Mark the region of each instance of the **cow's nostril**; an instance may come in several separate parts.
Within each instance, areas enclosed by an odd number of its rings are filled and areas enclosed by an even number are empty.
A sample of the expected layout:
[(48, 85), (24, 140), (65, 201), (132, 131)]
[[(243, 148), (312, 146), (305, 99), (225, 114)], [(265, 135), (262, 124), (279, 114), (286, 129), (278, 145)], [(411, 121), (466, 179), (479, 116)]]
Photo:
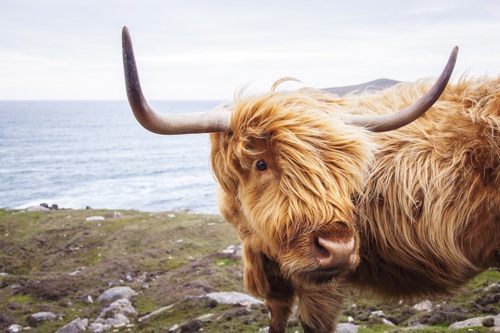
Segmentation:
[(313, 246), (313, 252), (316, 258), (321, 259), (321, 258), (326, 259), (328, 259), (331, 255), (331, 254), (327, 247), (323, 246), (322, 243), (324, 244), (325, 243), (323, 239), (319, 237), (314, 237)]
[(355, 263), (356, 259), (355, 241), (353, 237), (345, 241), (332, 240), (328, 238), (315, 236), (312, 242), (312, 253), (318, 262), (320, 269), (329, 270), (335, 270), (347, 267)]

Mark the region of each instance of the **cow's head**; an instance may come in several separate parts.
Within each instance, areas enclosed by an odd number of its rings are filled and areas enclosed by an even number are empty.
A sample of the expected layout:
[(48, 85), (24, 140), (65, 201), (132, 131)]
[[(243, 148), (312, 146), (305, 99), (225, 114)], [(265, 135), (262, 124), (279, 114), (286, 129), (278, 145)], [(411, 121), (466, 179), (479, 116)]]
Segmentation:
[[(354, 222), (354, 206), (351, 198), (360, 191), (372, 156), (372, 145), (367, 137), (367, 131), (360, 127), (349, 125), (327, 113), (327, 104), (317, 98), (323, 94), (305, 90), (294, 92), (271, 92), (258, 96), (238, 97), (232, 107), (230, 130), (211, 134), (212, 148), (212, 167), (223, 190), (219, 201), (222, 214), (238, 229), (245, 244), (244, 250), (256, 252), (278, 263), (284, 276), (300, 276), (317, 282), (327, 280), (347, 269), (354, 267), (358, 263), (357, 250), (359, 244)], [(247, 255), (246, 261), (252, 260)]]
[(178, 115), (160, 115), (149, 107), (141, 91), (129, 34), (125, 27), (123, 33), (124, 62), (127, 92), (132, 109), (139, 122), (148, 130), (161, 134), (176, 134), (210, 132), (212, 143), (212, 166), (222, 189), (220, 204), (222, 214), (238, 231), (244, 244), (247, 286), (252, 292), (266, 296), (265, 269), (278, 270), (283, 277), (313, 283), (325, 282), (357, 266), (359, 241), (355, 224), (355, 208), (352, 200), (360, 192), (372, 158), (373, 149), (369, 133), (392, 130), (410, 123), (430, 108), (446, 87), (454, 65), (457, 52), (455, 48), (446, 67), (433, 88), (414, 104), (403, 110), (386, 115), (370, 116), (331, 112), (336, 97), (317, 90), (304, 89), (293, 92), (276, 92), (276, 86), (268, 93), (256, 96), (240, 95), (228, 109), (198, 114)]

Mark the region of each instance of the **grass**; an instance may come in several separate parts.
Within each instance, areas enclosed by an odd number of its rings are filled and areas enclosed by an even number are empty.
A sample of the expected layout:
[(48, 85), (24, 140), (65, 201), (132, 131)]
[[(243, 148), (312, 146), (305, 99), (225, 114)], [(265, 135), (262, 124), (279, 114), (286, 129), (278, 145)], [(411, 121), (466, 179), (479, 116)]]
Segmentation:
[[(29, 324), (26, 319), (29, 314), (45, 310), (63, 314), (66, 322), (71, 318), (85, 314), (95, 319), (100, 311), (100, 304), (86, 304), (81, 300), (90, 295), (94, 300), (112, 285), (126, 284), (152, 297), (139, 300), (137, 307), (141, 314), (157, 309), (167, 304), (181, 300), (188, 294), (198, 293), (200, 288), (184, 288), (177, 283), (182, 280), (189, 282), (190, 278), (180, 275), (192, 273), (193, 277), (198, 277), (197, 268), (189, 268), (200, 259), (204, 265), (214, 266), (214, 276), (224, 283), (226, 272), (216, 265), (217, 258), (210, 260), (203, 258), (238, 242), (237, 234), (218, 216), (200, 215), (185, 213), (149, 213), (133, 211), (77, 210), (65, 210), (42, 212), (29, 212), (9, 211), (1, 209), (0, 216), (0, 271), (8, 274), (0, 278), (0, 331), (13, 322), (24, 326)], [(37, 325), (37, 332), (53, 332), (55, 323), (45, 323)], [(87, 221), (88, 216), (104, 215), (105, 221)], [(211, 281), (205, 281), (212, 290)], [(183, 273), (175, 272), (183, 268)], [(78, 274), (68, 275), (78, 270)]]
[[(268, 315), (264, 305), (251, 308), (216, 304), (208, 300), (193, 297), (216, 291), (234, 291), (245, 292), (242, 281), (242, 259), (220, 252), (230, 246), (240, 243), (233, 229), (218, 216), (174, 212), (151, 213), (134, 211), (81, 210), (65, 210), (42, 212), (9, 211), (0, 209), (0, 271), (8, 274), (0, 277), (0, 332), (13, 323), (30, 326), (29, 316), (35, 312), (50, 311), (63, 316), (63, 321), (38, 323), (34, 331), (42, 333), (53, 332), (76, 317), (95, 320), (102, 309), (102, 304), (84, 302), (89, 296), (95, 301), (100, 294), (112, 286), (127, 285), (140, 293), (132, 302), (141, 317), (167, 305), (176, 304), (171, 309), (144, 322), (135, 322), (134, 332), (167, 332), (172, 326), (186, 324), (194, 330), (202, 329), (206, 332), (255, 332), (268, 325)], [(430, 313), (413, 311), (411, 304), (391, 305), (360, 297), (352, 293), (346, 298), (342, 322), (352, 315), (360, 326), (360, 332), (383, 332), (403, 327), (410, 322), (419, 322), (430, 327), (412, 332), (448, 332), (449, 322), (457, 319), (500, 313), (500, 288), (484, 291), (485, 287), (500, 280), (499, 271), (487, 271), (473, 280), (454, 297), (439, 297), (431, 301), (443, 311)], [(372, 310), (382, 310), (398, 327), (387, 326), (369, 316)], [(303, 332), (296, 318), (289, 323), (288, 332)], [(106, 217), (101, 221), (87, 221), (88, 217), (97, 215)], [(210, 318), (200, 321), (195, 318), (212, 313)], [(474, 328), (474, 332), (485, 332), (485, 328)]]

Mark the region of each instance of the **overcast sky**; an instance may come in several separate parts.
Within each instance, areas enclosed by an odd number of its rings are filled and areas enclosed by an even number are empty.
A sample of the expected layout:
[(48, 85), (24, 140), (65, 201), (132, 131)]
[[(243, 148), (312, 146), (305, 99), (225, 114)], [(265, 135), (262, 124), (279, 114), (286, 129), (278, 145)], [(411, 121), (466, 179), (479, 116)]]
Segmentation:
[(487, 75), (497, 76), (500, 72), (500, 1), (461, 0), (375, 1), (341, 0), (274, 1), (270, 0), (232, 1), (111, 0), (0, 0), (0, 99), (125, 99), (121, 53), (121, 29), (128, 25), (132, 36), (143, 88), (148, 99), (231, 99), (236, 89), (246, 86), (253, 92), (267, 91), (275, 80), (285, 76), (295, 77), (308, 86), (325, 87), (355, 84), (381, 78), (410, 81), (439, 75), (454, 45), (461, 47), (453, 79), (466, 71), (472, 76)]

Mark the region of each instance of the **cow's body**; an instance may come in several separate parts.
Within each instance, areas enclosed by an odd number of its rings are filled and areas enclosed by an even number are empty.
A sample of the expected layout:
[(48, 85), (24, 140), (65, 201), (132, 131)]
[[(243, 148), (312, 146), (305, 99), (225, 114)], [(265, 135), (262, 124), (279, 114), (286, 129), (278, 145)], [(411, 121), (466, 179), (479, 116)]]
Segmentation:
[[(411, 298), (439, 293), (450, 293), (475, 275), (491, 266), (499, 266), (500, 236), (500, 79), (464, 80), (448, 88), (430, 110), (418, 120), (398, 130), (384, 133), (370, 133), (358, 128), (347, 128), (333, 120), (323, 128), (311, 121), (325, 113), (350, 112), (391, 112), (411, 104), (425, 92), (429, 85), (424, 82), (400, 85), (380, 93), (338, 98), (307, 90), (297, 94), (278, 93), (243, 99), (236, 102), (233, 113), (232, 133), (212, 134), (212, 162), (214, 170), (222, 186), (220, 205), (222, 214), (240, 233), (244, 249), (246, 286), (253, 294), (265, 298), (271, 313), (271, 332), (282, 332), (293, 302), (299, 300), (299, 315), (307, 332), (330, 332), (334, 329), (335, 317), (341, 306), (342, 291), (346, 284), (392, 299)], [(354, 224), (359, 236), (359, 265), (325, 283), (328, 278), (313, 274), (312, 280), (305, 273), (311, 265), (304, 244), (293, 244), (302, 232), (306, 233), (336, 219)], [(274, 161), (273, 172), (262, 177), (252, 170), (252, 162), (261, 159)], [(287, 193), (283, 183), (291, 182), (282, 166), (291, 164), (298, 169), (292, 177), (299, 193)], [(315, 179), (310, 164), (321, 163), (322, 172), (334, 172), (335, 178)], [(341, 196), (323, 202), (319, 197), (331, 195), (322, 191), (334, 191)], [(287, 141), (288, 151), (272, 138), (280, 135)], [(338, 155), (323, 152), (328, 141)], [(306, 181), (316, 185), (315, 189), (303, 188), (299, 184)], [(330, 168), (315, 158), (332, 159)], [(334, 207), (335, 212), (328, 212), (327, 205)], [(294, 201), (294, 207), (288, 206), (287, 200)], [(305, 140), (310, 140), (310, 145), (300, 145)], [(308, 99), (318, 100), (319, 106)], [(284, 154), (292, 154), (289, 160)]]
[[(358, 199), (358, 224), (361, 240), (361, 263), (352, 277), (352, 281), (362, 289), (369, 288), (380, 295), (395, 298), (451, 292), (487, 267), (500, 266), (500, 79), (479, 79), (475, 80), (463, 80), (447, 89), (429, 112), (416, 121), (398, 130), (372, 136), (379, 146), (362, 195)], [(385, 106), (379, 106), (378, 111), (407, 103), (411, 103), (411, 99), (418, 97), (420, 86), (407, 84), (383, 94)]]
[(161, 134), (212, 133), (211, 163), (220, 185), (220, 211), (238, 232), (242, 241), (245, 265), (244, 278), (247, 289), (254, 295), (264, 298), (271, 314), (270, 332), (283, 333), (294, 302), (298, 301), (298, 315), (306, 332), (324, 333), (334, 331), (337, 316), (342, 307), (342, 293), (348, 285), (392, 299), (410, 298), (439, 293), (450, 293), (475, 275), (491, 266), (500, 267), (500, 79), (481, 78), (473, 80), (464, 79), (444, 90), (451, 75), (458, 51), (455, 47), (441, 75), (432, 87), (424, 81), (413, 84), (402, 84), (375, 94), (349, 95), (342, 98), (319, 90), (303, 89), (293, 92), (275, 92), (277, 83), (269, 93), (255, 96), (238, 95), (230, 110), (193, 114), (162, 115), (151, 109), (142, 93), (128, 29), (123, 28), (123, 51), (126, 87), (131, 108), (138, 121), (148, 130)]

